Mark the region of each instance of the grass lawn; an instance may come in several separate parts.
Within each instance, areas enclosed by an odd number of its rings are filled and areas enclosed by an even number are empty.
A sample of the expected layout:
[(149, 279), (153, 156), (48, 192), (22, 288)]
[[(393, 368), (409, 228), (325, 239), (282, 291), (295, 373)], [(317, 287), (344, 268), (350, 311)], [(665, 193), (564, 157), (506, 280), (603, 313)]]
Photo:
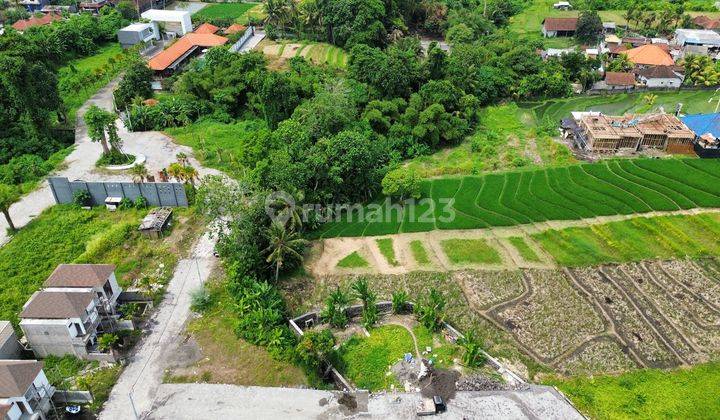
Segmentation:
[(391, 384), (399, 385), (392, 375), (386, 375), (390, 366), (402, 359), (405, 353), (416, 353), (412, 338), (405, 328), (393, 325), (387, 325), (370, 330), (370, 337), (360, 336), (355, 335), (338, 348), (336, 357), (338, 361), (336, 365), (342, 373), (348, 377), (358, 388), (374, 391), (389, 389)]
[(267, 14), (262, 3), (247, 3), (253, 5), (252, 8), (247, 11), (239, 17), (235, 19), (235, 23), (246, 25), (249, 21), (251, 17), (256, 21), (262, 21), (266, 18)]
[(193, 19), (197, 21), (208, 21), (214, 19), (237, 19), (243, 16), (257, 5), (256, 3), (214, 3), (203, 8), (199, 11), (193, 14)]
[(166, 375), (166, 382), (185, 383), (203, 382), (214, 383), (223, 383), (248, 386), (289, 387), (308, 386), (309, 382), (301, 368), (287, 362), (275, 360), (265, 348), (253, 345), (237, 337), (234, 324), (236, 316), (233, 312), (233, 301), (223, 285), (217, 285), (218, 301), (209, 312), (189, 323), (187, 331), (194, 339), (202, 352), (203, 358), (190, 366), (174, 369)]
[[(101, 88), (104, 86), (122, 70), (121, 59), (123, 52), (122, 47), (117, 43), (111, 43), (99, 48), (99, 49), (94, 55), (73, 60), (69, 62), (58, 70), (58, 79), (61, 97), (67, 109), (67, 115), (71, 125), (74, 125), (77, 111), (81, 106)], [(68, 78), (77, 77), (76, 73), (88, 72), (95, 73), (101, 69), (105, 69), (103, 75), (93, 79), (92, 83), (83, 84), (82, 89), (71, 88), (67, 89), (63, 89), (63, 79)]]
[(339, 261), (336, 267), (345, 268), (361, 268), (368, 267), (369, 263), (357, 252), (353, 252)]
[(246, 168), (253, 165), (264, 156), (267, 151), (262, 147), (266, 138), (270, 135), (270, 131), (262, 120), (244, 120), (230, 124), (226, 124), (214, 121), (207, 121), (191, 124), (187, 126), (168, 129), (164, 132), (178, 143), (193, 148), (196, 156), (204, 165), (220, 170), (232, 176), (241, 176)]
[(124, 287), (137, 279), (146, 277), (156, 283), (164, 284), (170, 277), (177, 259), (202, 227), (202, 223), (183, 223), (193, 216), (189, 209), (176, 209), (174, 226), (171, 236), (163, 240), (151, 240), (140, 235), (136, 228), (147, 211), (130, 210), (109, 212), (102, 208), (83, 210), (71, 205), (57, 205), (48, 209), (15, 234), (9, 243), (0, 249), (0, 318), (18, 323), (17, 314), (30, 296), (37, 291), (56, 266), (62, 263), (111, 263), (117, 266), (116, 272), (120, 285)]
[(476, 133), (457, 146), (444, 149), (430, 155), (417, 157), (408, 162), (407, 166), (415, 170), (424, 177), (461, 174), (480, 174), (486, 172), (523, 167), (536, 167), (560, 165), (576, 162), (566, 147), (555, 142), (546, 135), (538, 133), (534, 114), (531, 109), (522, 108), (513, 103), (509, 104), (487, 107), (480, 110), (480, 125)]
[(643, 213), (654, 211), (673, 211), (702, 207), (713, 208), (720, 207), (720, 161), (709, 159), (672, 158), (660, 160), (655, 159), (609, 160), (596, 163), (541, 169), (489, 174), (481, 176), (450, 177), (427, 180), (421, 184), (422, 196), (431, 200), (420, 200), (414, 208), (406, 207), (403, 212), (392, 211), (382, 222), (354, 220), (345, 220), (327, 223), (313, 235), (318, 237), (387, 235), (400, 232), (416, 232), (440, 229), (474, 229), (495, 226), (511, 226), (551, 220), (574, 220), (608, 215)]
[(720, 215), (712, 213), (689, 216), (670, 216), (646, 218), (639, 218), (588, 227), (546, 231), (532, 236), (560, 265), (570, 266), (593, 265), (604, 263), (634, 261), (653, 258), (672, 258), (695, 257), (710, 255), (720, 255), (720, 242), (716, 241), (720, 234)]
[(502, 262), (497, 250), (490, 247), (484, 239), (450, 239), (441, 241), (441, 245), (445, 253), (450, 261), (455, 264), (471, 263), (490, 264), (498, 264)]
[(421, 240), (413, 240), (410, 244), (410, 248), (413, 256), (416, 262), (421, 265), (426, 265), (430, 264), (430, 260), (428, 256), (426, 249)]
[(671, 371), (653, 370), (640, 370), (616, 376), (597, 375), (592, 377), (584, 377), (551, 380), (547, 383), (556, 386), (567, 395), (580, 410), (591, 418), (604, 419), (625, 419), (629, 418), (658, 419), (662, 418), (703, 419), (716, 418), (720, 410), (720, 398), (718, 398), (718, 384), (720, 384), (720, 362), (714, 362)]
[(395, 252), (393, 246), (393, 240), (389, 238), (385, 238), (383, 239), (377, 239), (376, 242), (379, 249), (389, 264), (397, 267), (398, 263), (395, 256)]
[(523, 259), (528, 262), (539, 262), (540, 258), (526, 242), (524, 238), (520, 237), (512, 237), (508, 238), (509, 242), (517, 249)]
[(447, 342), (441, 334), (435, 334), (420, 324), (413, 328), (413, 332), (417, 340), (420, 351), (424, 351), (428, 347), (432, 347), (432, 353), (426, 357), (432, 360), (434, 365), (443, 368), (451, 368), (454, 364), (454, 358), (461, 358), (462, 350), (460, 346)]

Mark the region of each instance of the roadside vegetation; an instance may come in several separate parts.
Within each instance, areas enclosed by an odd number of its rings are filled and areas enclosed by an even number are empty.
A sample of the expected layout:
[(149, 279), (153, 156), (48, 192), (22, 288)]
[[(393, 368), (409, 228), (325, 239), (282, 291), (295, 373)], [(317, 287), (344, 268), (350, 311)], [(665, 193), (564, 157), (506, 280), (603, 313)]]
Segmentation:
[(43, 360), (44, 364), (43, 369), (51, 385), (62, 390), (90, 391), (93, 397), (93, 402), (87, 406), (90, 411), (97, 414), (109, 397), (112, 388), (116, 382), (122, 370), (121, 365), (102, 366), (98, 363), (79, 359), (72, 356), (59, 357), (55, 356), (49, 356)]

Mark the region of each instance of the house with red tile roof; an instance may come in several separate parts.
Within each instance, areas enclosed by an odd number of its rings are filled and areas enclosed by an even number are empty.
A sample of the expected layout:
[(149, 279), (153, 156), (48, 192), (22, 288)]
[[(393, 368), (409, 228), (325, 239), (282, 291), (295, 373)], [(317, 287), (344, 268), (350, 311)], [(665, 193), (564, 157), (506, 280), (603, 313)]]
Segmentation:
[(16, 30), (21, 32), (31, 27), (37, 26), (41, 26), (51, 24), (52, 22), (62, 20), (62, 18), (60, 15), (53, 13), (49, 13), (39, 17), (34, 16), (30, 18), (17, 21), (11, 26)]
[(630, 62), (634, 63), (637, 66), (674, 66), (674, 61), (672, 57), (666, 50), (666, 49), (656, 44), (647, 44), (624, 52), (627, 56)]
[(166, 75), (175, 71), (188, 59), (201, 53), (203, 49), (223, 45), (228, 42), (228, 38), (213, 34), (206, 34), (190, 33), (185, 35), (170, 46), (150, 59), (148, 63), (149, 67), (154, 70), (159, 74)]
[(542, 22), (542, 32), (544, 37), (569, 37), (574, 36), (577, 28), (578, 18), (574, 18), (545, 18)]
[(242, 32), (244, 32), (247, 28), (247, 26), (238, 24), (234, 24), (224, 29), (224, 34), (228, 35), (237, 33)]
[(220, 28), (216, 26), (206, 22), (207, 23), (203, 23), (194, 30), (194, 33), (199, 34), (213, 34), (217, 33), (220, 29)]

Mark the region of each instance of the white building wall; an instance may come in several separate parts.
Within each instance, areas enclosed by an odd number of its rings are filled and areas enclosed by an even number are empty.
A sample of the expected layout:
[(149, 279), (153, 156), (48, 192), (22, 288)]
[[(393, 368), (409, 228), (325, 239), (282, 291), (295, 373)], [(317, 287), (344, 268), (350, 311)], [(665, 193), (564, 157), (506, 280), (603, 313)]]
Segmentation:
[(678, 88), (681, 84), (681, 80), (676, 78), (656, 78), (648, 79), (642, 78), (643, 82), (645, 83), (648, 88)]

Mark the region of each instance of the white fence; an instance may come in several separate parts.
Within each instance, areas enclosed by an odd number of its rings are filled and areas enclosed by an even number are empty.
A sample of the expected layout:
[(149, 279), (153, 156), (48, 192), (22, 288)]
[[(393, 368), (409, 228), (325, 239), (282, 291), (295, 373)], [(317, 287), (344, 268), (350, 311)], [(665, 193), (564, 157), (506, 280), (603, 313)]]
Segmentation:
[(234, 52), (238, 52), (242, 47), (254, 34), (255, 29), (254, 26), (249, 26), (246, 30), (242, 37), (234, 44), (230, 47), (230, 51)]

